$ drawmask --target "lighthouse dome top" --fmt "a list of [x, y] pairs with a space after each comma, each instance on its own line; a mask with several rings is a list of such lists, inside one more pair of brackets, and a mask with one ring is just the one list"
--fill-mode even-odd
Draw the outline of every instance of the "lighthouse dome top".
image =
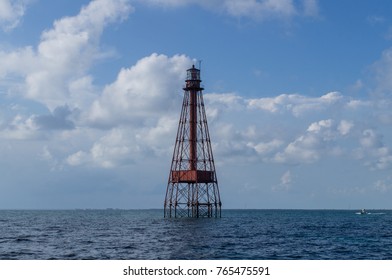
[[187, 81], [192, 80], [202, 81], [200, 79], [200, 70], [194, 67], [196, 66], [192, 65], [192, 68], [188, 69], [187, 72], [187, 79], [186, 79]]

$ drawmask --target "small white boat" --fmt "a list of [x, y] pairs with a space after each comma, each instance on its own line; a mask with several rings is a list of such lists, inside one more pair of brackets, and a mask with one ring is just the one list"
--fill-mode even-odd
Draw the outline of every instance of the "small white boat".
[[361, 215], [368, 214], [368, 213], [365, 209], [361, 209], [360, 213]]

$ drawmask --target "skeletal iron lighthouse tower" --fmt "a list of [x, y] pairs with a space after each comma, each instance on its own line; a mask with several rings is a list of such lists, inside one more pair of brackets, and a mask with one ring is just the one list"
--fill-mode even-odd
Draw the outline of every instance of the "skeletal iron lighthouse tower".
[[169, 176], [164, 205], [164, 216], [169, 218], [172, 217], [221, 217], [221, 203], [211, 144], [204, 105], [200, 76], [200, 70], [193, 67], [187, 70], [187, 74], [182, 108], [173, 155]]

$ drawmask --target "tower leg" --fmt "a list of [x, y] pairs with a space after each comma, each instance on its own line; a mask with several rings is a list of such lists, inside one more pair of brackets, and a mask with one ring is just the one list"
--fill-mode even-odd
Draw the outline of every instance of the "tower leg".
[[221, 214], [219, 197], [215, 197], [214, 195], [206, 196], [208, 188], [214, 188], [218, 186], [214, 184], [200, 183], [196, 184], [188, 183], [174, 183], [168, 185], [169, 189], [165, 202], [164, 216], [167, 218], [184, 217], [200, 218], [203, 217], [212, 217], [219, 218]]

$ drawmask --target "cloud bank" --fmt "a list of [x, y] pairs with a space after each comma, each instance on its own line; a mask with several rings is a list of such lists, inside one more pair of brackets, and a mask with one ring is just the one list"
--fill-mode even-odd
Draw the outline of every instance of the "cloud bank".
[[[71, 166], [94, 164], [101, 167], [110, 168], [133, 162], [133, 158], [168, 155], [175, 132], [181, 98], [181, 89], [186, 69], [191, 65], [193, 59], [181, 54], [170, 57], [160, 54], [152, 54], [139, 60], [135, 65], [119, 70], [116, 80], [101, 89], [94, 85], [94, 78], [89, 72], [95, 61], [101, 57], [100, 38], [103, 31], [108, 24], [126, 19], [134, 9], [128, 1], [94, 0], [81, 9], [78, 15], [57, 20], [51, 29], [44, 31], [37, 46], [29, 46], [10, 52], [1, 51], [0, 77], [18, 77], [15, 85], [8, 88], [10, 96], [17, 96], [40, 103], [48, 109], [50, 113], [40, 114], [11, 114], [1, 122], [3, 139], [43, 139], [61, 131], [67, 131], [65, 139], [80, 137], [81, 131], [86, 130], [91, 135], [79, 147], [76, 143], [72, 151], [64, 151], [62, 162]], [[365, 111], [379, 106], [380, 102], [350, 98], [337, 91], [311, 97], [298, 94], [281, 94], [276, 96], [247, 99], [236, 93], [210, 93], [206, 90], [205, 96], [207, 111], [213, 133], [216, 152], [224, 161], [236, 160], [268, 162], [276, 164], [312, 164], [327, 156], [351, 156], [361, 160], [369, 167], [381, 169], [389, 167], [391, 162], [390, 149], [383, 143], [381, 133], [366, 126], [366, 120], [360, 116]], [[213, 8], [219, 3], [229, 15], [253, 17], [267, 12], [288, 16], [298, 13], [300, 8], [308, 14], [314, 14], [318, 10], [316, 1], [221, 1], [217, 2], [203, 1], [166, 1], [150, 0], [151, 5], [178, 6], [196, 4], [206, 8]], [[387, 50], [376, 65], [380, 71], [389, 67], [389, 55]], [[385, 77], [378, 73], [378, 84], [384, 89], [389, 88]], [[383, 110], [377, 109], [377, 118], [386, 117], [388, 106]], [[294, 124], [290, 130], [285, 131], [288, 118]], [[347, 146], [348, 139], [357, 145]], [[271, 121], [276, 125], [272, 131]], [[10, 5], [7, 1], [2, 5]]]
[[249, 18], [254, 20], [283, 19], [288, 19], [296, 16], [317, 17], [319, 12], [318, 3], [316, 0], [304, 0], [300, 1], [286, 0], [264, 0], [260, 1], [254, 0], [244, 0], [240, 1], [232, 0], [216, 0], [212, 1], [208, 0], [168, 0], [170, 1], [162, 0], [147, 0], [142, 2], [152, 5], [168, 7], [182, 7], [190, 5], [196, 5], [208, 10], [218, 13], [223, 13], [235, 18]]

